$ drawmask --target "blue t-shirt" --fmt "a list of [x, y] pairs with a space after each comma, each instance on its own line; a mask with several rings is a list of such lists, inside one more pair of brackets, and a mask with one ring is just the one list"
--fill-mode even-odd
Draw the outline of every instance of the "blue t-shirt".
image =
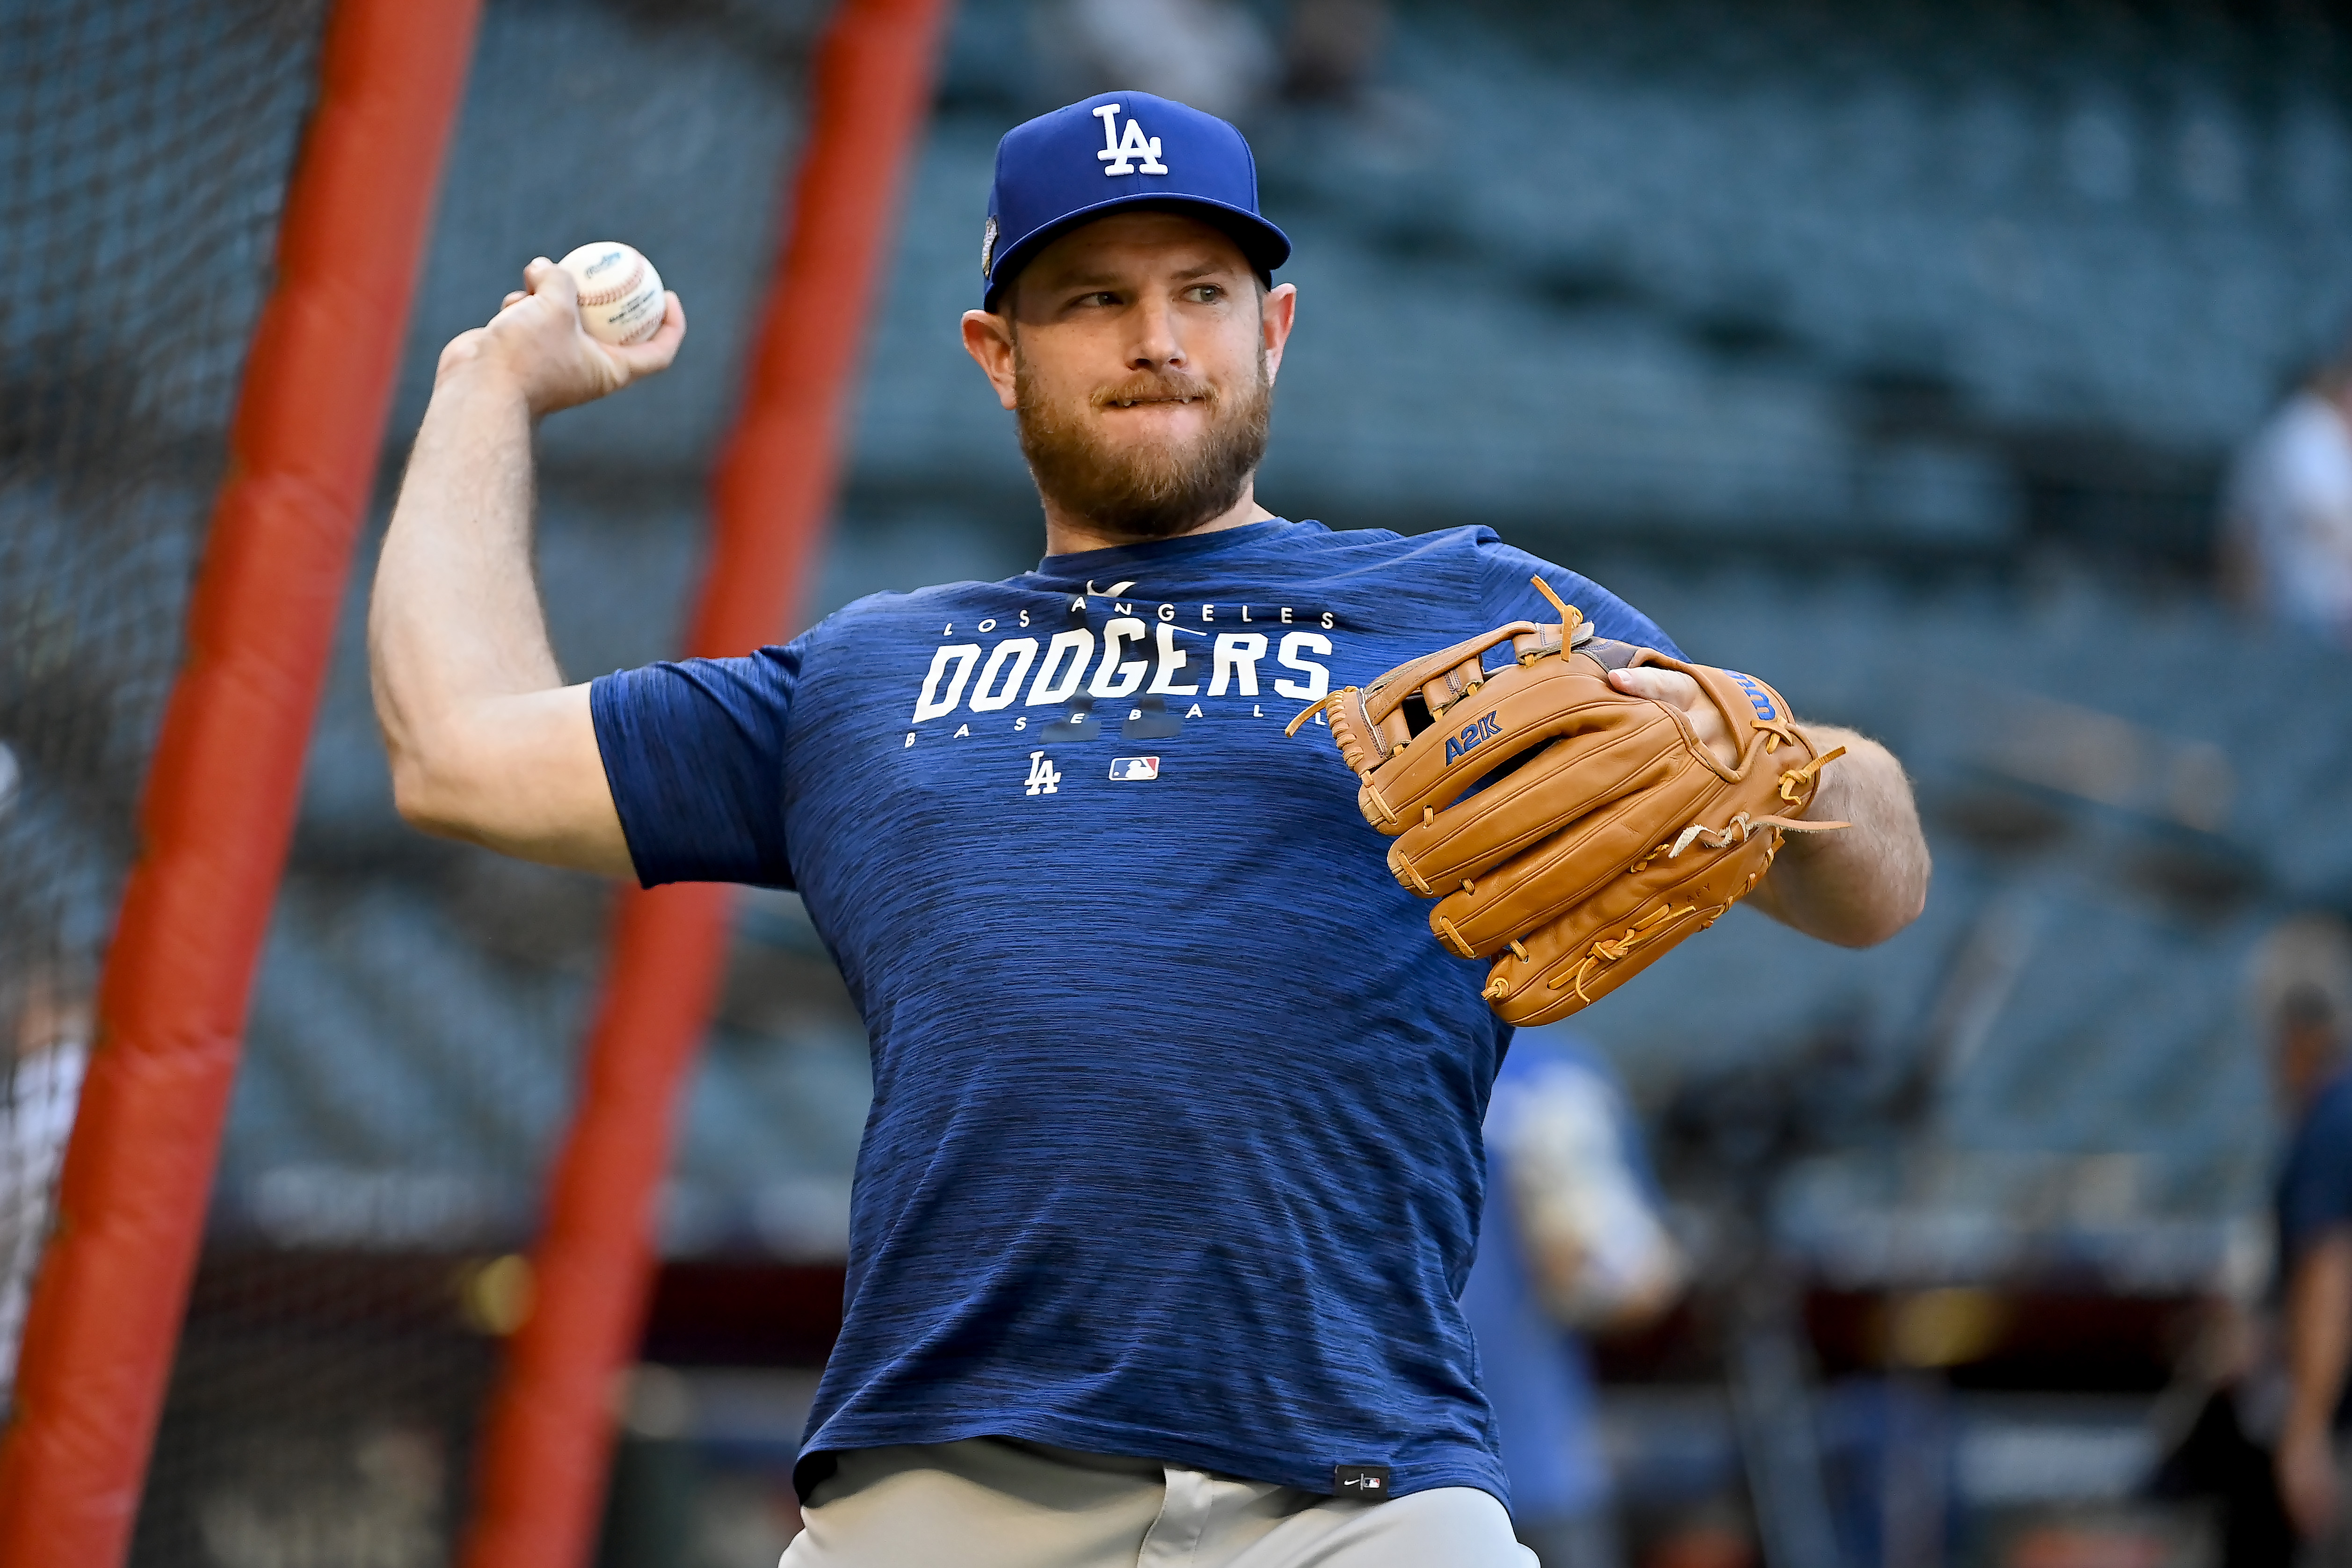
[[1480, 1123], [1508, 1034], [1480, 997], [1486, 965], [1448, 956], [1428, 933], [1427, 905], [1394, 882], [1325, 725], [1286, 740], [1283, 725], [1324, 693], [1512, 618], [1557, 618], [1528, 581], [1538, 571], [1607, 637], [1669, 647], [1655, 626], [1597, 586], [1468, 528], [1412, 538], [1278, 520], [1144, 545], [1046, 558], [1033, 574], [858, 600], [782, 648], [616, 673], [593, 687], [596, 734], [636, 869], [646, 884], [710, 879], [798, 889], [869, 1031], [875, 1091], [856, 1173], [844, 1326], [817, 1394], [797, 1479], [805, 1494], [843, 1448], [994, 1436], [1166, 1461], [1328, 1493], [1337, 1464], [1388, 1464], [1397, 1494], [1449, 1484], [1507, 1493], [1472, 1340], [1456, 1305], [1476, 1240], [1484, 1176]]
[[[2283, 1294], [2305, 1253], [2329, 1231], [2352, 1226], [2352, 1068], [2340, 1072], [2315, 1095], [2294, 1130], [2281, 1172], [2275, 1195], [2279, 1291]], [[2333, 1422], [2337, 1430], [2352, 1429], [2352, 1387], [2347, 1387], [2338, 1401]]]
[[2325, 1086], [2314, 1099], [2294, 1131], [2280, 1176], [2275, 1198], [2281, 1273], [2291, 1272], [2307, 1248], [2330, 1228], [2352, 1226], [2352, 1071], [2345, 1071]]

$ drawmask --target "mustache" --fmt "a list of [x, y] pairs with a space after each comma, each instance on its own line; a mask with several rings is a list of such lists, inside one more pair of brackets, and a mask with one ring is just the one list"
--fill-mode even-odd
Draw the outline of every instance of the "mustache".
[[1215, 385], [1201, 378], [1179, 373], [1139, 373], [1117, 384], [1097, 389], [1089, 395], [1089, 405], [1097, 409], [1151, 403], [1202, 402], [1214, 408], [1222, 400]]
[[[1232, 507], [1245, 489], [1265, 449], [1272, 387], [1261, 355], [1256, 377], [1222, 388], [1185, 371], [1142, 371], [1060, 402], [1037, 388], [1026, 360], [1016, 359], [1016, 413], [1020, 443], [1041, 494], [1112, 536], [1136, 542], [1179, 535]], [[1087, 416], [1118, 405], [1189, 400], [1201, 401], [1208, 414], [1204, 428], [1190, 440], [1136, 442]]]

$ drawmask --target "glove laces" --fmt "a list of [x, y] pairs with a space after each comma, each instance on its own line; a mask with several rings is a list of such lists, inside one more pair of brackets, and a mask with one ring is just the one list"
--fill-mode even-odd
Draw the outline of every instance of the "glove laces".
[[[1756, 816], [1741, 811], [1719, 829], [1695, 823], [1685, 826], [1666, 850], [1666, 858], [1676, 858], [1695, 842], [1719, 850], [1745, 841], [1751, 833], [1767, 828], [1802, 832], [1830, 831], [1852, 826], [1845, 821], [1814, 822], [1778, 814]], [[1845, 754], [1846, 748], [1840, 745], [1801, 767], [1785, 770], [1780, 776], [1778, 792], [1781, 799], [1794, 805], [1801, 804], [1801, 792], [1813, 783], [1822, 767]], [[1772, 750], [1773, 736], [1786, 737], [1790, 734], [1785, 721], [1754, 721], [1757, 729], [1768, 731], [1767, 751]]]

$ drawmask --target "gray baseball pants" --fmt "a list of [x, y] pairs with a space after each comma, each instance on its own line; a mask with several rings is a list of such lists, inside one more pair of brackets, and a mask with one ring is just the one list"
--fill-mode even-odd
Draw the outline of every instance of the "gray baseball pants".
[[1007, 1439], [980, 1438], [950, 1443], [844, 1451], [836, 1473], [816, 1487], [803, 1511], [805, 1529], [785, 1552], [779, 1568], [1536, 1568], [1535, 1555], [1515, 1541], [1506, 1510], [1491, 1494], [1469, 1487], [1441, 1488], [1369, 1504], [1150, 1461], [1096, 1456]]

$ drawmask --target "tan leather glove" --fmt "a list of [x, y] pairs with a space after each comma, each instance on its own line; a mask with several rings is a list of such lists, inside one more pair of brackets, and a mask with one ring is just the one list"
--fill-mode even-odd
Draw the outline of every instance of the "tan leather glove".
[[[1559, 625], [1516, 621], [1327, 696], [1291, 721], [1290, 732], [1323, 709], [1343, 760], [1360, 776], [1360, 806], [1372, 826], [1394, 838], [1388, 863], [1402, 886], [1437, 900], [1430, 923], [1450, 952], [1495, 960], [1485, 994], [1496, 1013], [1511, 1024], [1547, 1024], [1579, 1011], [1717, 919], [1760, 880], [1787, 833], [1848, 826], [1801, 820], [1821, 768], [1843, 752], [1819, 752], [1775, 691], [1753, 678], [1601, 638], [1538, 580], [1563, 616]], [[1739, 755], [1727, 768], [1702, 743], [1681, 710], [1611, 687], [1609, 670], [1652, 665], [1691, 675], [1728, 721]], [[1484, 656], [1507, 643], [1516, 662], [1489, 672]]]

